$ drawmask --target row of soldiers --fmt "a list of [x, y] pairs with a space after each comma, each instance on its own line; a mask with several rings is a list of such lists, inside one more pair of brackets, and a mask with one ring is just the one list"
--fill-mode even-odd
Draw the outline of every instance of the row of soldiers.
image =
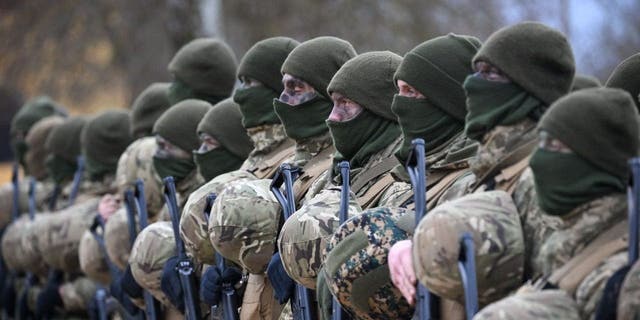
[[[630, 180], [629, 160], [639, 156], [640, 53], [628, 58], [614, 70], [604, 87], [593, 78], [576, 75], [573, 52], [564, 34], [540, 23], [524, 22], [495, 31], [484, 43], [472, 36], [450, 34], [430, 39], [401, 56], [385, 50], [358, 54], [349, 42], [335, 37], [318, 37], [301, 43], [286, 37], [269, 38], [254, 44], [237, 64], [232, 50], [219, 39], [196, 39], [179, 50], [168, 65], [173, 82], [152, 84], [135, 99], [130, 111], [110, 110], [91, 116], [68, 116], [64, 109], [46, 97], [29, 101], [12, 120], [12, 143], [26, 176], [1, 190], [3, 312], [8, 318], [111, 317], [254, 319], [409, 319], [419, 312], [419, 319], [557, 319], [632, 319], [640, 314], [640, 264], [627, 254], [629, 240], [626, 191]], [[460, 235], [466, 232], [473, 239], [478, 311], [462, 307], [470, 302], [457, 265], [461, 254]], [[405, 164], [425, 171], [418, 178]], [[415, 152], [423, 140], [425, 156]], [[425, 190], [413, 186], [423, 178]]]

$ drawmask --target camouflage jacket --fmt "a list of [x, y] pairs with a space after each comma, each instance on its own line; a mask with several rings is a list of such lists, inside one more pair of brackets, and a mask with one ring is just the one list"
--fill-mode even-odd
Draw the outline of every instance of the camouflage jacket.
[[[460, 134], [444, 145], [439, 149], [433, 150], [426, 156], [425, 161], [427, 168], [427, 190], [431, 189], [442, 182], [442, 185], [438, 187], [445, 189], [435, 195], [431, 196], [427, 198], [428, 210], [436, 206], [436, 205], [459, 197], [465, 194], [467, 186], [473, 177], [469, 169], [468, 161], [475, 153], [478, 144]], [[407, 172], [403, 165], [399, 165], [390, 172], [396, 181], [383, 194], [377, 206], [399, 207], [406, 206], [413, 201], [413, 192]]]
[[[13, 200], [13, 183], [7, 183], [0, 186], [0, 229], [5, 227], [12, 220]], [[49, 181], [36, 182], [35, 188], [36, 206], [36, 212], [48, 211], [48, 205], [54, 189], [54, 184]], [[28, 177], [19, 181], [19, 212], [24, 213], [28, 212], [28, 194], [29, 184]]]
[[250, 172], [260, 178], [267, 178], [271, 177], [280, 163], [293, 156], [294, 152], [294, 142], [286, 136], [283, 125], [279, 124], [267, 125], [256, 128], [250, 128], [247, 131], [254, 145], [254, 148], [239, 169]]
[[[380, 197], [393, 183], [394, 181], [391, 175], [391, 169], [399, 165], [397, 160], [394, 155], [395, 151], [402, 142], [402, 137], [398, 137], [392, 144], [372, 155], [364, 166], [357, 168], [351, 168], [350, 173], [351, 192], [353, 192], [360, 206], [364, 208], [372, 207], [376, 207]], [[333, 177], [333, 168], [328, 168], [312, 185], [305, 197], [305, 202], [307, 202], [324, 190], [337, 191], [339, 198], [342, 182], [342, 178], [338, 175]], [[369, 194], [369, 191], [375, 186], [376, 190], [371, 190], [374, 194]], [[370, 173], [374, 174], [367, 176]]]
[[[517, 319], [522, 315], [534, 315], [551, 319], [592, 319], [602, 296], [603, 291], [607, 281], [613, 273], [627, 264], [627, 253], [623, 250], [611, 255], [600, 263], [583, 278], [579, 279], [574, 292], [565, 292], [558, 290], [538, 290], [546, 283], [541, 280], [540, 285], [532, 286], [528, 284], [520, 288], [516, 294], [490, 305], [477, 315], [476, 319], [489, 319], [498, 314], [504, 319]], [[553, 230], [536, 234], [541, 244], [536, 248], [537, 252], [533, 258], [532, 274], [537, 275], [544, 275], [543, 280], [562, 267], [573, 258], [578, 255], [603, 233], [618, 223], [625, 221], [627, 209], [626, 200], [624, 194], [614, 194], [593, 200], [576, 208], [559, 222], [555, 221], [552, 225]], [[564, 303], [538, 303], [552, 295]], [[531, 239], [531, 235], [525, 235], [525, 239]], [[545, 227], [540, 222], [539, 227]]]

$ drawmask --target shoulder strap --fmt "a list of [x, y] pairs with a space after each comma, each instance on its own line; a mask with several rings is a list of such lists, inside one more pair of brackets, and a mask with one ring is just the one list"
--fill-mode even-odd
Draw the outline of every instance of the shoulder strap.
[[521, 160], [515, 164], [504, 169], [497, 175], [494, 178], [496, 185], [496, 189], [505, 191], [510, 194], [513, 194], [520, 176], [528, 166], [529, 164], [530, 155]]
[[[485, 175], [478, 179], [476, 183], [473, 187], [472, 191], [476, 191], [476, 190], [490, 179], [490, 178], [495, 177], [503, 171], [507, 169], [511, 166], [516, 164], [520, 162], [530, 154], [537, 143], [537, 139], [533, 139], [519, 147], [489, 169]], [[501, 169], [501, 167], [506, 167], [505, 169]]]
[[286, 160], [294, 155], [295, 151], [294, 144], [285, 140], [284, 142], [268, 155], [259, 165], [254, 168], [253, 174], [260, 179], [268, 178], [273, 176], [278, 169], [280, 164]]
[[426, 194], [427, 204], [427, 208], [430, 209], [434, 208], [438, 202], [440, 198], [445, 192], [448, 189], [454, 184], [457, 179], [464, 175], [468, 171], [465, 169], [461, 170], [458, 170], [451, 172], [445, 176], [436, 184], [432, 186], [428, 189]]
[[357, 196], [357, 201], [361, 208], [365, 209], [376, 205], [383, 194], [396, 180], [389, 174], [387, 174], [377, 181], [370, 187], [367, 190], [362, 196]]
[[577, 255], [551, 274], [547, 281], [552, 284], [562, 289], [573, 296], [578, 286], [584, 278], [610, 256], [628, 247], [628, 221], [625, 220], [618, 223], [603, 233], [588, 245]]
[[398, 164], [398, 160], [393, 155], [383, 159], [371, 167], [365, 170], [356, 176], [351, 184], [351, 189], [356, 195], [363, 188], [371, 181], [377, 178], [381, 175], [388, 172], [394, 168]]
[[294, 194], [296, 203], [299, 203], [313, 183], [322, 173], [331, 168], [332, 160], [332, 155], [335, 150], [331, 147], [327, 147], [314, 157], [302, 168], [302, 172], [298, 179], [294, 182]]

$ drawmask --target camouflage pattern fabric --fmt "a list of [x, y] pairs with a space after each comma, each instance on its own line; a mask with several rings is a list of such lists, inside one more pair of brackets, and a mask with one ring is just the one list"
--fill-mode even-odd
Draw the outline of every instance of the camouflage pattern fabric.
[[517, 124], [509, 126], [497, 126], [486, 134], [481, 144], [479, 145], [476, 156], [469, 160], [470, 169], [477, 178], [475, 184], [482, 184], [492, 168], [496, 169], [500, 169], [500, 163], [510, 154], [519, 147], [537, 139], [536, 122], [528, 118]]
[[252, 141], [254, 146], [254, 148], [238, 170], [240, 170], [252, 172], [266, 159], [272, 156], [271, 152], [283, 144], [287, 144], [293, 146], [293, 141], [289, 140], [285, 133], [283, 124], [273, 124], [271, 125], [265, 125], [258, 127], [247, 129], [247, 133]]
[[88, 278], [101, 284], [107, 286], [111, 283], [111, 277], [109, 272], [109, 268], [106, 262], [104, 252], [90, 231], [86, 230], [82, 236], [79, 246], [79, 261], [81, 270]]
[[166, 221], [160, 221], [151, 224], [141, 231], [135, 241], [129, 258], [129, 262], [134, 279], [141, 287], [147, 290], [159, 301], [166, 306], [172, 305], [161, 289], [160, 284], [163, 266], [168, 259], [177, 255], [175, 244], [175, 240], [171, 223]]
[[[325, 190], [306, 203], [283, 224], [278, 241], [278, 246], [282, 261], [286, 271], [292, 279], [308, 288], [316, 290], [316, 278], [323, 262], [323, 252], [327, 242], [339, 225], [339, 216], [341, 195], [339, 187], [333, 189]], [[355, 199], [355, 195], [351, 194], [348, 212], [351, 217], [362, 211]]]
[[[129, 258], [131, 249], [128, 217], [125, 208], [120, 208], [109, 218], [105, 225], [104, 234], [106, 252], [110, 260], [121, 270], [125, 270]], [[136, 224], [138, 233], [140, 225]]]
[[640, 261], [636, 261], [627, 274], [619, 293], [617, 312], [617, 320], [625, 320], [640, 319]]
[[126, 149], [119, 159], [115, 179], [120, 195], [125, 190], [133, 187], [138, 178], [144, 180], [145, 198], [147, 205], [147, 209], [150, 221], [155, 221], [156, 217], [164, 206], [164, 201], [162, 191], [162, 186], [153, 166], [153, 156], [157, 150], [155, 137], [145, 137], [135, 141], [130, 145]]
[[310, 160], [324, 150], [328, 148], [333, 148], [333, 144], [330, 132], [327, 132], [323, 134], [315, 137], [309, 138], [303, 141], [296, 141], [294, 157], [290, 163], [295, 166], [302, 167]]
[[515, 295], [504, 299], [487, 306], [473, 317], [474, 320], [483, 320], [487, 319], [496, 320], [514, 320], [537, 319], [553, 319], [574, 320], [585, 319], [580, 316], [576, 303], [564, 291], [558, 290], [545, 290], [539, 292], [519, 293]]
[[25, 214], [17, 220], [8, 225], [2, 236], [2, 252], [3, 258], [9, 270], [24, 271], [28, 262], [23, 259], [21, 247], [22, 237], [26, 230], [29, 219]]
[[45, 160], [48, 155], [45, 145], [50, 132], [56, 127], [63, 123], [65, 119], [63, 117], [55, 116], [47, 117], [39, 121], [30, 129], [25, 138], [25, 141], [28, 146], [27, 152], [25, 154], [25, 164], [29, 169], [29, 173], [38, 180], [42, 180], [47, 177], [47, 173], [45, 165]]
[[216, 251], [220, 253], [227, 259], [241, 266], [249, 272], [259, 274], [264, 273], [276, 246], [276, 238], [282, 215], [281, 209], [279, 204], [269, 189], [271, 180], [267, 179], [233, 182], [220, 193], [212, 208], [208, 225], [211, 243]]
[[464, 303], [464, 291], [457, 264], [460, 253], [460, 237], [465, 232], [469, 232], [474, 239], [478, 293], [478, 298], [481, 305], [487, 304], [501, 298], [521, 284], [523, 271], [524, 255], [524, 240], [517, 211], [509, 194], [500, 190], [469, 195], [441, 205], [432, 210], [420, 223], [416, 229], [413, 241], [413, 258], [417, 280], [438, 296]]
[[[12, 183], [8, 183], [0, 185], [0, 228], [3, 228], [7, 226], [11, 220], [11, 216], [13, 208], [13, 187]], [[36, 208], [38, 212], [44, 211], [48, 210], [48, 201], [54, 188], [54, 184], [49, 181], [44, 181], [42, 182], [36, 182], [35, 189]], [[19, 212], [24, 213], [28, 212], [28, 195], [29, 183], [28, 178], [21, 178], [19, 182]]]
[[226, 173], [216, 177], [190, 194], [184, 207], [180, 220], [180, 235], [184, 241], [185, 247], [189, 255], [194, 258], [200, 263], [215, 265], [215, 251], [209, 239], [208, 223], [203, 214], [206, 203], [207, 196], [212, 193], [216, 194], [220, 194], [229, 183], [233, 181], [247, 181], [257, 179], [250, 173], [243, 170], [238, 170]]
[[39, 249], [38, 244], [39, 230], [41, 230], [41, 225], [48, 223], [46, 218], [49, 214], [36, 214], [33, 221], [27, 221], [21, 239], [20, 246], [19, 246], [21, 261], [24, 261], [25, 270], [39, 276], [46, 276], [47, 274], [48, 268]]
[[35, 230], [38, 234], [38, 246], [44, 260], [51, 267], [67, 272], [73, 273], [81, 271], [79, 262], [78, 253], [79, 244], [83, 234], [91, 225], [97, 212], [99, 198], [93, 198], [56, 213], [47, 219], [47, 223], [38, 224], [40, 230]]
[[[535, 274], [541, 274], [548, 275], [565, 264], [573, 257], [578, 254], [604, 231], [626, 218], [627, 212], [627, 205], [626, 194], [613, 194], [593, 200], [578, 207], [570, 213], [563, 217], [563, 224], [558, 229], [553, 231], [543, 241], [538, 254], [534, 259], [533, 270]], [[574, 298], [579, 308], [581, 317], [586, 318], [591, 318], [601, 297], [608, 278], [616, 271], [626, 264], [626, 254], [623, 252], [613, 255], [599, 265], [581, 281], [576, 290]]]
[[546, 214], [541, 210], [537, 204], [537, 198], [534, 185], [533, 174], [530, 168], [527, 168], [521, 176], [514, 191], [512, 197], [520, 215], [523, 230], [525, 245], [525, 275], [524, 279], [535, 279], [542, 276], [540, 268], [533, 268], [533, 261], [535, 257], [539, 256], [540, 248], [545, 241], [554, 231], [559, 229], [563, 223], [562, 218]]
[[358, 319], [410, 319], [414, 311], [401, 294], [399, 290], [394, 287], [390, 279], [387, 261], [389, 248], [398, 241], [406, 239], [410, 236], [405, 230], [410, 230], [402, 226], [410, 226], [414, 216], [407, 210], [400, 208], [376, 208], [369, 209], [340, 225], [328, 242], [325, 253], [325, 264], [321, 270], [331, 292], [338, 300], [343, 308]]
[[67, 312], [76, 312], [85, 311], [89, 303], [95, 296], [97, 289], [96, 283], [85, 277], [80, 277], [72, 281], [65, 283], [60, 286], [59, 291], [64, 307]]

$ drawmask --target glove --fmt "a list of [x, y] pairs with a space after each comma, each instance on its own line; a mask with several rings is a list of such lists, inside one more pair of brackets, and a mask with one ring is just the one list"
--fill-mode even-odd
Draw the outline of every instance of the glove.
[[63, 306], [63, 302], [61, 297], [59, 293], [59, 285], [56, 280], [52, 282], [48, 282], [44, 289], [40, 293], [37, 298], [36, 307], [36, 318], [45, 318], [50, 317], [54, 314], [55, 306]]
[[130, 298], [138, 299], [143, 297], [143, 289], [135, 280], [132, 274], [131, 268], [128, 264], [126, 268], [119, 280], [120, 286], [123, 292], [127, 294]]
[[87, 312], [90, 320], [99, 320], [100, 318], [100, 314], [99, 309], [96, 298], [93, 298], [89, 300], [87, 307]]
[[281, 260], [280, 254], [276, 252], [273, 256], [267, 268], [267, 275], [273, 287], [274, 294], [279, 303], [283, 304], [291, 298], [293, 294], [295, 288], [295, 284], [293, 280], [289, 277], [285, 270]]
[[217, 266], [207, 268], [201, 279], [200, 294], [201, 300], [210, 305], [215, 305], [219, 304], [222, 296], [222, 291], [224, 282], [233, 285], [242, 279], [242, 273], [239, 269], [231, 267], [226, 267], [222, 273]]
[[168, 259], [164, 264], [161, 279], [161, 289], [166, 296], [173, 305], [180, 311], [184, 314], [185, 307], [184, 302], [184, 294], [177, 269], [179, 258], [176, 256]]
[[132, 316], [136, 315], [141, 310], [135, 306], [130, 299], [126, 292], [122, 289], [123, 279], [125, 274], [123, 274], [110, 283], [110, 295], [118, 301], [128, 314]]

